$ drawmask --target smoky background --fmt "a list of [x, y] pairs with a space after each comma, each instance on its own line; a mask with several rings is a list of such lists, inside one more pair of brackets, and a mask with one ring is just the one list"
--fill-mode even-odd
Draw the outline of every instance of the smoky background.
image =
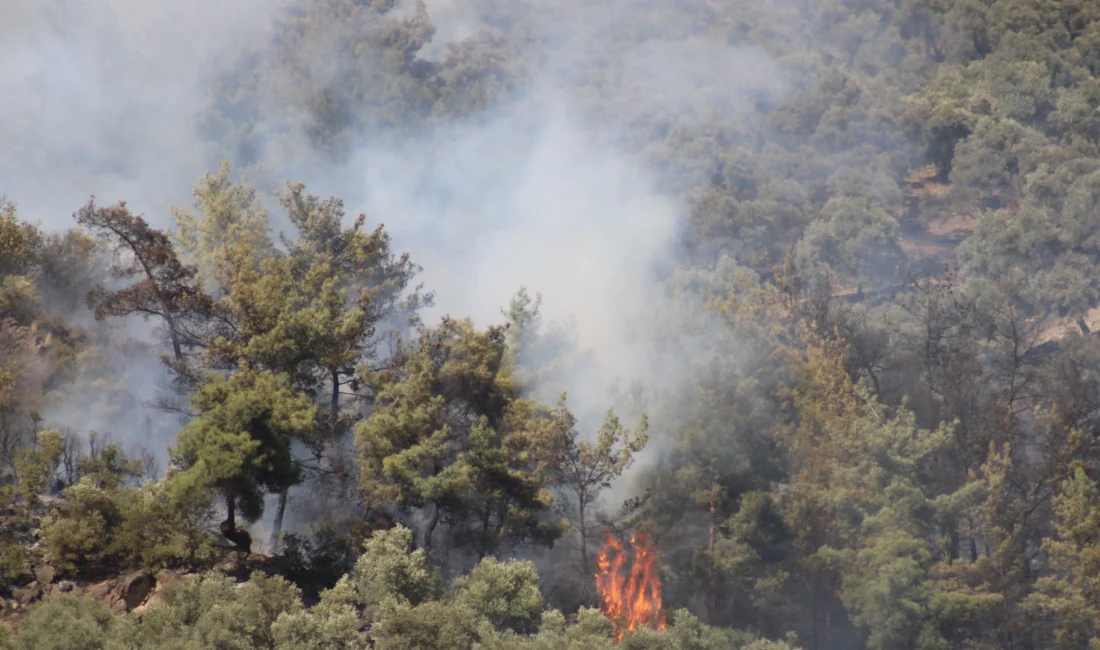
[[[445, 314], [471, 317], [479, 327], [503, 321], [502, 311], [520, 288], [540, 297], [543, 345], [524, 350], [522, 364], [543, 369], [530, 395], [551, 404], [565, 391], [582, 437], [592, 438], [611, 407], [630, 428], [643, 412], [650, 417], [649, 443], [628, 472], [606, 492], [597, 507], [610, 524], [622, 519], [622, 505], [645, 489], [642, 478], [669, 453], [671, 435], [688, 414], [711, 407], [685, 397], [690, 391], [721, 391], [725, 381], [751, 373], [755, 351], [750, 333], [732, 333], [709, 312], [707, 294], [683, 290], [712, 284], [714, 297], [746, 270], [736, 264], [738, 243], [706, 255], [708, 268], [698, 268], [684, 236], [696, 186], [723, 169], [719, 154], [730, 131], [751, 140], [768, 108], [782, 105], [792, 89], [792, 65], [751, 46], [698, 34], [699, 17], [654, 4], [619, 1], [538, 3], [401, 2], [360, 22], [327, 22], [304, 1], [97, 2], [13, 0], [0, 40], [0, 96], [5, 97], [0, 132], [0, 191], [18, 203], [21, 217], [58, 231], [72, 227], [72, 212], [93, 194], [103, 204], [124, 200], [156, 228], [172, 228], [171, 206], [190, 206], [194, 181], [224, 160], [258, 189], [276, 230], [288, 228], [273, 196], [288, 180], [302, 181], [313, 194], [344, 198], [349, 220], [362, 211], [370, 224], [384, 223], [398, 252], [409, 251], [436, 303], [422, 315], [429, 325]], [[86, 445], [93, 430], [161, 469], [185, 416], [152, 407], [170, 389], [153, 321], [95, 322], [75, 297], [67, 314], [108, 344], [108, 358], [74, 381], [44, 414], [46, 425], [62, 428]], [[507, 96], [482, 109], [402, 119], [400, 107], [372, 106], [371, 87], [386, 71], [433, 68], [463, 92], [451, 99], [458, 108], [477, 107], [478, 67], [503, 30], [512, 38], [539, 43], [540, 59], [512, 61]], [[283, 530], [302, 533], [315, 523], [353, 522], [360, 516], [352, 488], [305, 484], [291, 491]], [[550, 550], [532, 556], [549, 588], [574, 589], [588, 580], [577, 566], [575, 531]], [[376, 119], [334, 115], [318, 109], [318, 97], [339, 105], [369, 104]], [[690, 165], [667, 165], [670, 128], [693, 147]], [[370, 45], [391, 36], [410, 40], [409, 55], [396, 62]], [[259, 550], [265, 550], [276, 502], [271, 496], [263, 519], [251, 527]], [[733, 434], [723, 456], [735, 465], [743, 450]], [[355, 457], [350, 439], [333, 452]], [[744, 399], [766, 408], [749, 385]], [[647, 25], [642, 33], [624, 33], [625, 24]], [[456, 552], [455, 572], [471, 560]]]

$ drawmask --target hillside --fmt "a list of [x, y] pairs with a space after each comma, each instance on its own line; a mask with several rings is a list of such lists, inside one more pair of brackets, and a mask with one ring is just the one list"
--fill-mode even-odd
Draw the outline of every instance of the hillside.
[[1100, 445], [1100, 4], [1092, 0], [631, 0], [254, 0], [171, 2], [16, 0], [0, 31], [0, 253], [0, 650], [258, 650], [456, 649], [1055, 650], [1100, 647]]

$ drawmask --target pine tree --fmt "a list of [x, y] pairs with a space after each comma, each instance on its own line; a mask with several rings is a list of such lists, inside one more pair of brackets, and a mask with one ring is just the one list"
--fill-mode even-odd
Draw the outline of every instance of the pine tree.
[[179, 434], [172, 456], [180, 471], [170, 478], [175, 489], [187, 493], [214, 491], [224, 499], [227, 515], [222, 530], [235, 531], [238, 511], [246, 521], [255, 521], [263, 512], [263, 493], [277, 493], [301, 481], [301, 471], [294, 461], [291, 448], [292, 440], [307, 434], [313, 427], [316, 408], [308, 397], [292, 390], [287, 376], [265, 371], [254, 371], [246, 367], [229, 378], [216, 376], [206, 379], [192, 398], [192, 405], [199, 414]]

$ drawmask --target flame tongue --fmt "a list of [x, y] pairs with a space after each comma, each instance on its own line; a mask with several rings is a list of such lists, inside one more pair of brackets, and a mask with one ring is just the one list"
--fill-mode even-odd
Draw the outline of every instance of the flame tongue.
[[662, 612], [661, 583], [653, 568], [657, 556], [645, 534], [637, 534], [631, 537], [631, 544], [634, 548], [634, 558], [627, 575], [624, 571], [628, 555], [620, 542], [605, 531], [605, 540], [597, 560], [599, 572], [596, 576], [596, 584], [602, 605], [601, 610], [614, 625], [616, 642], [627, 632], [631, 632], [644, 625], [664, 630], [666, 623]]

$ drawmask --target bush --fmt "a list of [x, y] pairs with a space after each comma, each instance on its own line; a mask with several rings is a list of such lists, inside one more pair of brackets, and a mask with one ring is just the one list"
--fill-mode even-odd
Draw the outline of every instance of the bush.
[[28, 573], [26, 554], [23, 548], [17, 544], [7, 543], [0, 543], [0, 592], [8, 589], [20, 579]]
[[107, 650], [109, 634], [113, 620], [112, 615], [99, 603], [91, 599], [62, 594], [42, 601], [31, 608], [19, 627], [19, 643], [22, 650]]
[[213, 539], [208, 530], [212, 516], [208, 498], [190, 493], [175, 495], [161, 483], [148, 484], [139, 488], [126, 487], [84, 476], [79, 483], [66, 489], [58, 509], [43, 520], [39, 533], [47, 561], [65, 571], [85, 573], [141, 568], [151, 570], [181, 566], [203, 565], [214, 557]]

